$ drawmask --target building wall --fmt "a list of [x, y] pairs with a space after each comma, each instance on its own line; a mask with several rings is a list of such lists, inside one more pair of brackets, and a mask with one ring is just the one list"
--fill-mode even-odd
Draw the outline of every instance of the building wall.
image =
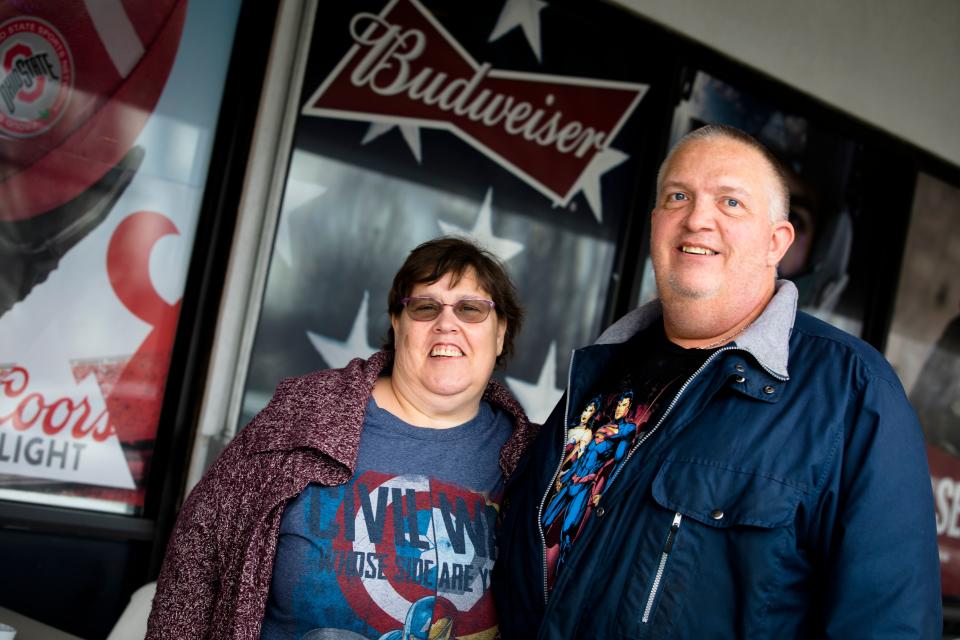
[[612, 0], [621, 5], [746, 64], [959, 166], [960, 160], [960, 3], [956, 0], [809, 0], [803, 3], [763, 0], [684, 0]]

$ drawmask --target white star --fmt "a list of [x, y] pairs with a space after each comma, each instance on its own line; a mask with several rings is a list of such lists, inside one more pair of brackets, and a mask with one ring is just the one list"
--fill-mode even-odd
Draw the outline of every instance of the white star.
[[292, 178], [288, 180], [288, 185], [284, 196], [283, 205], [277, 229], [275, 241], [275, 249], [278, 255], [288, 266], [292, 266], [292, 239], [290, 227], [290, 220], [292, 212], [307, 204], [325, 193], [328, 188], [324, 186]]
[[629, 155], [611, 147], [607, 147], [593, 157], [576, 184], [573, 192], [582, 191], [598, 222], [602, 222], [602, 203], [600, 179], [603, 174], [627, 160]]
[[381, 122], [372, 122], [360, 144], [364, 145], [381, 136], [395, 127], [399, 128], [402, 136], [419, 164], [421, 163], [421, 145], [418, 127], [411, 125], [405, 125], [393, 123]]
[[341, 368], [345, 366], [354, 358], [359, 357], [366, 358], [373, 354], [377, 349], [371, 346], [367, 340], [368, 322], [369, 292], [365, 290], [361, 305], [348, 337], [346, 341], [338, 341], [307, 330], [307, 335], [314, 347], [318, 351], [330, 368]]
[[532, 422], [543, 424], [563, 394], [563, 389], [556, 388], [556, 342], [551, 342], [546, 359], [536, 384], [532, 384], [525, 381], [507, 376], [506, 382], [524, 408]]
[[489, 37], [487, 42], [493, 42], [516, 27], [520, 26], [538, 61], [542, 61], [541, 52], [540, 20], [539, 14], [548, 4], [539, 0], [506, 0], [493, 31]]
[[453, 235], [459, 234], [469, 236], [477, 240], [477, 242], [497, 256], [501, 261], [506, 262], [523, 250], [525, 245], [519, 242], [495, 236], [492, 229], [492, 188], [488, 187], [483, 204], [480, 209], [478, 216], [472, 229], [468, 230], [450, 223], [438, 219], [438, 224], [445, 235]]

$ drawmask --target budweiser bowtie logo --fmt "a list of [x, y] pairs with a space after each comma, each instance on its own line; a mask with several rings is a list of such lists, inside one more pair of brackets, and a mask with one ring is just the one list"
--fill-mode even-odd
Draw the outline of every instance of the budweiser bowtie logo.
[[304, 114], [448, 129], [561, 205], [567, 203], [579, 189], [578, 184], [591, 162], [602, 155], [648, 89], [647, 85], [498, 70], [486, 63], [478, 64], [416, 0], [392, 0], [379, 15], [358, 12], [349, 23], [354, 45], [306, 103]]

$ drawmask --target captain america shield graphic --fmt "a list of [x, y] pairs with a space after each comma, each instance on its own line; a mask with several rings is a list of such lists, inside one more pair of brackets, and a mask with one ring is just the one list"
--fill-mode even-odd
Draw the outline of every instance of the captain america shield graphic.
[[[353, 613], [374, 629], [384, 632], [403, 627], [411, 607], [433, 595], [444, 604], [443, 611], [434, 611], [434, 622], [452, 623], [453, 636], [483, 638], [495, 636], [496, 626], [492, 597], [489, 591], [490, 572], [494, 563], [493, 529], [497, 513], [497, 505], [486, 496], [422, 475], [392, 475], [369, 471], [359, 475], [336, 493], [326, 491], [315, 520], [325, 524], [324, 530], [332, 536], [331, 553], [320, 559], [325, 569], [335, 575], [341, 592]], [[338, 502], [334, 516], [331, 500]]]

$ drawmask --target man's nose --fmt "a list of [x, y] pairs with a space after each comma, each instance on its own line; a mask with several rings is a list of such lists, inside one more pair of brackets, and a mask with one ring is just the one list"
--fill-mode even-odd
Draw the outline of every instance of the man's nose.
[[687, 214], [684, 220], [684, 224], [689, 230], [694, 231], [707, 230], [715, 228], [717, 212], [713, 202], [708, 198], [702, 198], [698, 197], [693, 199], [687, 210]]

